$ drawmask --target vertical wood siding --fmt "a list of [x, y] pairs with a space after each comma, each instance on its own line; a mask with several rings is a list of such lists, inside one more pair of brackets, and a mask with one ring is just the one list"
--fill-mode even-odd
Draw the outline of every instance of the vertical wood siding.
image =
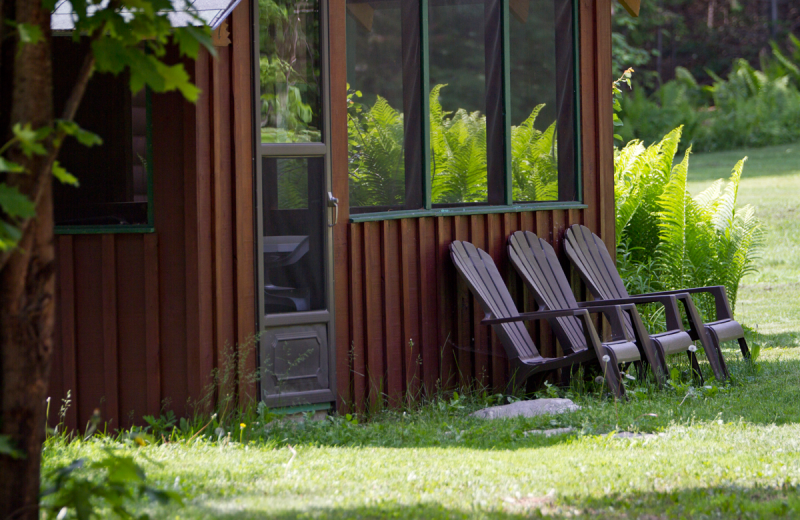
[[[331, 52], [333, 187], [342, 204], [340, 222], [334, 229], [338, 406], [342, 412], [417, 398], [421, 390], [429, 392], [461, 383], [477, 383], [498, 389], [505, 387], [510, 368], [503, 347], [488, 327], [481, 327], [482, 311], [451, 264], [448, 246], [454, 240], [469, 240], [492, 255], [519, 306], [526, 311], [535, 310], [534, 299], [510, 267], [506, 251], [506, 238], [516, 230], [529, 230], [548, 240], [560, 254], [564, 230], [572, 224], [585, 224], [601, 236], [614, 251], [613, 151], [611, 104], [611, 33], [609, 0], [579, 0], [580, 46], [582, 185], [585, 209], [465, 216], [431, 217], [380, 222], [348, 223], [346, 113], [336, 107], [345, 107], [345, 0], [331, 0]], [[544, 356], [561, 354], [548, 324], [535, 323], [528, 326]], [[581, 299], [587, 295], [578, 278], [571, 273], [574, 288]], [[562, 254], [562, 266], [569, 266]]]
[[[218, 49], [218, 60], [204, 52], [196, 63], [185, 64], [204, 94], [194, 106], [175, 94], [153, 95], [155, 234], [57, 236], [57, 288], [56, 345], [51, 381], [51, 424], [68, 389], [73, 397], [66, 418], [69, 427], [83, 426], [96, 407], [112, 427], [140, 422], [143, 414], [157, 414], [165, 399], [177, 414], [191, 413], [191, 401], [201, 397], [212, 370], [229, 360], [224, 346], [250, 344], [256, 329], [251, 74], [251, 22], [248, 4], [242, 3], [229, 18], [232, 46]], [[481, 311], [451, 264], [448, 246], [453, 239], [472, 241], [492, 255], [517, 302], [523, 310], [534, 310], [534, 299], [510, 267], [505, 248], [506, 236], [518, 230], [530, 230], [551, 241], [559, 252], [564, 229], [579, 222], [600, 234], [614, 251], [613, 167], [610, 92], [610, 0], [580, 0], [582, 189], [586, 209], [466, 216], [435, 217], [355, 224], [348, 223], [345, 0], [329, 0], [332, 191], [340, 200], [340, 219], [334, 230], [334, 258], [337, 407], [341, 412], [418, 398], [422, 392], [474, 381], [502, 389], [510, 373], [503, 347], [488, 328], [480, 326]], [[533, 324], [531, 330], [544, 355], [557, 355], [557, 347], [547, 324]], [[251, 349], [236, 353], [246, 370], [255, 371], [256, 353]], [[239, 380], [239, 389], [248, 398], [256, 397], [253, 381]], [[575, 291], [586, 297], [573, 274]]]
[[[196, 106], [186, 102], [178, 93], [153, 94], [152, 103], [155, 234], [62, 235], [56, 238], [57, 266], [57, 305], [55, 347], [50, 388], [50, 424], [56, 423], [61, 401], [70, 390], [72, 403], [65, 417], [68, 428], [83, 427], [97, 407], [110, 429], [142, 422], [142, 415], [159, 413], [163, 403], [180, 415], [190, 414], [194, 403], [205, 394], [214, 368], [224, 369], [224, 362], [237, 363], [236, 345], [250, 343], [241, 364], [254, 371], [256, 355], [252, 348], [255, 326], [252, 124], [250, 90], [251, 80], [249, 6], [245, 2], [236, 9], [228, 22], [235, 47], [219, 47], [216, 60], [203, 49], [197, 61], [184, 64], [202, 91]], [[256, 395], [252, 378], [239, 387], [248, 398]], [[172, 60], [178, 62], [177, 52], [172, 48]], [[232, 385], [220, 391], [232, 392]]]

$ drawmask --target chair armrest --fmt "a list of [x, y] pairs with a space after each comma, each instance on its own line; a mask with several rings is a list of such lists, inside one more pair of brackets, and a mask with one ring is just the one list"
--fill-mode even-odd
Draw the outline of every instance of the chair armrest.
[[619, 305], [594, 305], [586, 309], [591, 313], [603, 313], [611, 326], [611, 341], [617, 341], [621, 340], [628, 341], [634, 341], [635, 338], [630, 337], [628, 331], [623, 322], [624, 318], [623, 311], [628, 311], [631, 309], [636, 309], [635, 304], [630, 303]]
[[589, 312], [584, 309], [564, 309], [562, 310], [556, 310], [540, 311], [520, 314], [516, 316], [501, 318], [496, 318], [486, 317], [481, 322], [482, 325], [494, 325], [513, 322], [539, 320], [546, 320], [561, 317], [576, 316], [574, 317], [589, 316]]
[[589, 302], [582, 302], [578, 304], [580, 308], [588, 308], [601, 307], [605, 305], [635, 304], [658, 303], [664, 305], [665, 311], [666, 324], [668, 330], [683, 330], [682, 322], [676, 301], [682, 297], [687, 298], [691, 297], [684, 292], [677, 291], [670, 294], [654, 293], [643, 295], [632, 296], [625, 298], [606, 300], [597, 300]]
[[710, 294], [714, 297], [715, 301], [716, 314], [717, 320], [733, 319], [733, 317], [727, 295], [726, 290], [724, 286], [711, 286], [685, 289], [670, 291], [665, 291], [654, 293], [650, 293], [646, 296], [676, 295], [683, 294], [691, 294], [706, 293]]

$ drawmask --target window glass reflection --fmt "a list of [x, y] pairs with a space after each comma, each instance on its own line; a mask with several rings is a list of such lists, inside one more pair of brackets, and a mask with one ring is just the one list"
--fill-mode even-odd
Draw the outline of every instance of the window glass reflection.
[[[128, 74], [115, 75], [98, 73], [92, 77], [75, 118], [80, 126], [99, 135], [104, 142], [90, 149], [71, 138], [65, 140], [59, 155], [59, 162], [80, 181], [80, 187], [53, 182], [54, 224], [65, 226], [115, 226], [148, 224], [148, 184], [147, 135], [148, 121], [147, 96], [144, 88], [134, 95], [130, 92]], [[89, 42], [85, 40], [78, 43], [67, 37], [55, 37], [52, 42], [55, 113], [62, 111], [78, 71], [78, 67], [89, 48]]]
[[429, 5], [430, 99], [431, 183], [433, 204], [482, 203], [487, 202], [486, 67], [485, 62], [486, 4], [482, 1], [466, 1], [432, 0]]
[[263, 247], [265, 310], [266, 314], [320, 310], [325, 308], [324, 259], [325, 208], [324, 203], [324, 158], [265, 158], [262, 163], [264, 214], [263, 231]]
[[261, 139], [263, 143], [322, 142], [321, 125], [322, 104], [321, 97], [321, 57], [320, 46], [321, 34], [319, 0], [259, 0], [259, 48]]
[[351, 213], [421, 208], [423, 204], [422, 198], [421, 91], [420, 54], [420, 2], [392, 0], [347, 0], [347, 76], [349, 88], [348, 97], [348, 145], [350, 201]]
[[573, 108], [574, 104], [572, 7], [571, 0], [509, 0], [510, 24], [511, 129], [513, 196], [515, 202], [559, 200], [558, 182], [560, 169], [565, 176], [574, 171]]

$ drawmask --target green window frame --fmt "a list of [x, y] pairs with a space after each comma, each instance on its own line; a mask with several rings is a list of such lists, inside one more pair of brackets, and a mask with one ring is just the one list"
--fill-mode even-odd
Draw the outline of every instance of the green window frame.
[[[487, 15], [486, 32], [499, 28], [500, 34], [487, 35], [486, 41], [493, 37], [500, 43], [485, 53], [489, 61], [486, 65], [487, 177], [486, 201], [478, 203], [435, 204], [433, 198], [431, 180], [431, 139], [430, 118], [431, 66], [429, 18], [431, 0], [400, 0], [399, 16], [403, 35], [403, 97], [401, 115], [405, 115], [404, 129], [405, 197], [403, 204], [389, 205], [379, 207], [351, 205], [350, 222], [357, 222], [430, 216], [502, 213], [563, 209], [585, 208], [581, 186], [580, 98], [579, 11], [577, 0], [567, 0], [571, 9], [568, 23], [571, 30], [571, 111], [568, 115], [572, 130], [571, 157], [565, 160], [569, 167], [558, 167], [558, 200], [522, 202], [513, 200], [511, 125], [511, 0], [484, 0]], [[362, 6], [369, 0], [348, 0], [348, 82], [355, 64], [352, 58], [355, 22], [372, 24], [374, 14]], [[420, 87], [416, 104], [408, 101], [409, 86], [418, 85], [406, 77], [418, 70]], [[409, 33], [419, 37], [412, 43], [418, 45], [419, 53], [409, 53]], [[418, 16], [418, 26], [414, 27], [406, 20]], [[413, 159], [421, 154], [421, 165], [416, 166]], [[409, 54], [417, 60], [409, 69]], [[490, 101], [499, 95], [500, 101], [490, 106]], [[356, 93], [354, 88], [348, 92], [351, 101]], [[421, 150], [410, 150], [418, 142]], [[561, 129], [560, 114], [556, 122]], [[413, 167], [422, 171], [413, 173]]]

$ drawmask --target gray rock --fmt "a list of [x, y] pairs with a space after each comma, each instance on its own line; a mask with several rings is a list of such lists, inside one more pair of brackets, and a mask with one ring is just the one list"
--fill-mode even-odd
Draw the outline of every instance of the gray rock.
[[523, 434], [526, 438], [529, 434], [532, 435], [543, 435], [546, 437], [557, 435], [566, 434], [575, 431], [575, 427], [566, 427], [564, 428], [559, 428], [543, 430], [532, 430], [524, 432]]
[[508, 418], [517, 416], [530, 417], [547, 414], [558, 414], [578, 410], [581, 408], [569, 399], [555, 398], [547, 398], [528, 401], [519, 401], [511, 404], [486, 408], [472, 413], [471, 416], [486, 419]]
[[618, 432], [614, 434], [614, 438], [653, 438], [658, 436], [657, 434], [649, 433], [637, 433], [624, 431], [622, 432]]

